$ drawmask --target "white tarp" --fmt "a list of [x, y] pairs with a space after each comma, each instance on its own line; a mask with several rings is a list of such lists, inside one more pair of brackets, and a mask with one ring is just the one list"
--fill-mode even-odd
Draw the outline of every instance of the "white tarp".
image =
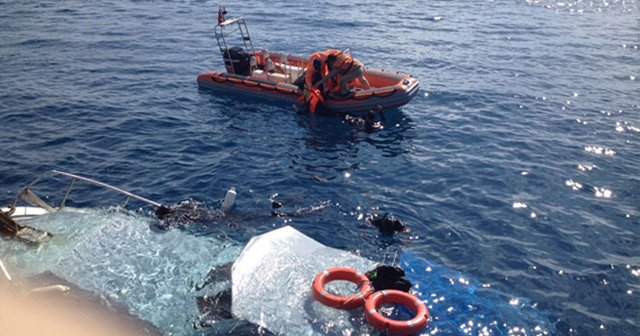
[[[235, 316], [259, 325], [277, 334], [298, 335], [365, 335], [372, 330], [364, 323], [362, 308], [351, 311], [346, 311], [325, 307], [314, 299], [311, 291], [312, 281], [319, 272], [334, 267], [350, 267], [365, 272], [376, 266], [372, 261], [345, 251], [325, 246], [308, 237], [291, 227], [287, 226], [253, 238], [245, 247], [233, 266], [232, 277], [232, 311]], [[354, 285], [350, 289], [355, 292], [357, 290]]]

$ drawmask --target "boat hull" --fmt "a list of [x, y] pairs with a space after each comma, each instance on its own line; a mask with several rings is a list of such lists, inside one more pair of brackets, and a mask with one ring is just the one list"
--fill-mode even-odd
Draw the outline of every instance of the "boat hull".
[[[361, 90], [357, 91], [349, 97], [344, 99], [330, 98], [325, 99], [325, 107], [329, 110], [335, 112], [350, 113], [365, 112], [374, 107], [379, 105], [386, 109], [395, 108], [405, 105], [419, 92], [419, 81], [408, 74], [379, 69], [367, 69], [365, 73], [372, 83], [373, 88], [368, 90]], [[251, 96], [261, 99], [297, 104], [301, 104], [303, 93], [295, 86], [291, 84], [272, 81], [251, 77], [219, 72], [205, 72], [198, 76], [197, 81], [199, 88]], [[386, 84], [383, 86], [375, 86], [376, 82]]]

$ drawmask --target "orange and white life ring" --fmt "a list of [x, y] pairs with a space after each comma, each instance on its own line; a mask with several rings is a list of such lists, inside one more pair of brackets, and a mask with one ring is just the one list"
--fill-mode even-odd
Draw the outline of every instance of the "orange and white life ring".
[[[367, 298], [374, 290], [368, 278], [363, 273], [351, 268], [341, 267], [336, 268], [331, 268], [318, 274], [314, 279], [312, 287], [314, 296], [318, 301], [327, 306], [340, 309], [349, 310], [363, 306]], [[348, 281], [357, 284], [359, 288], [359, 292], [349, 296], [338, 296], [325, 291], [324, 286], [330, 281], [339, 280]]]
[[[425, 304], [420, 300], [411, 294], [397, 290], [382, 290], [371, 295], [365, 302], [365, 317], [368, 323], [377, 330], [386, 334], [397, 336], [402, 336], [411, 335], [419, 333], [427, 327], [429, 318], [428, 310]], [[378, 308], [384, 304], [400, 304], [406, 306], [415, 313], [415, 317], [409, 320], [393, 320], [383, 316], [378, 312]]]

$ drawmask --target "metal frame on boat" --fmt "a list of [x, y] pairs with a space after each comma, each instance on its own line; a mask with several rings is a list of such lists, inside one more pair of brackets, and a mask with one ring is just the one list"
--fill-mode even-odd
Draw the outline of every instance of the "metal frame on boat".
[[[15, 196], [11, 204], [0, 209], [2, 211], [16, 221], [22, 221], [33, 217], [56, 212], [64, 208], [69, 196], [75, 185], [76, 181], [80, 181], [104, 188], [121, 194], [127, 196], [127, 202], [132, 198], [152, 206], [157, 209], [166, 208], [160, 203], [135, 194], [117, 187], [93, 179], [70, 173], [57, 170], [52, 170], [38, 177], [28, 185], [22, 188]], [[34, 185], [52, 175], [63, 176], [71, 179], [61, 202], [57, 207], [49, 204], [37, 195], [33, 190]], [[20, 205], [21, 201], [29, 205]]]

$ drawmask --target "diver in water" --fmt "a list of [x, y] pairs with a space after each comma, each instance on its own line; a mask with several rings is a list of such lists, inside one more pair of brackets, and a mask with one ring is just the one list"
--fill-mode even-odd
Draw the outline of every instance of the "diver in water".
[[[371, 109], [370, 109], [365, 117], [358, 117], [347, 115], [344, 116], [344, 121], [353, 126], [365, 128], [363, 129], [367, 132], [372, 132], [375, 130], [382, 129], [385, 118], [382, 106], [378, 105]], [[380, 116], [380, 121], [376, 121], [376, 117], [379, 112]]]
[[400, 291], [409, 292], [412, 286], [411, 282], [405, 278], [405, 272], [401, 267], [389, 265], [380, 265], [374, 269], [365, 273], [368, 279], [370, 280], [375, 291], [391, 289], [400, 290]]
[[396, 232], [405, 233], [409, 231], [403, 222], [388, 213], [381, 216], [377, 214], [373, 214], [367, 219], [369, 223], [379, 229], [380, 232], [386, 234], [392, 234]]

